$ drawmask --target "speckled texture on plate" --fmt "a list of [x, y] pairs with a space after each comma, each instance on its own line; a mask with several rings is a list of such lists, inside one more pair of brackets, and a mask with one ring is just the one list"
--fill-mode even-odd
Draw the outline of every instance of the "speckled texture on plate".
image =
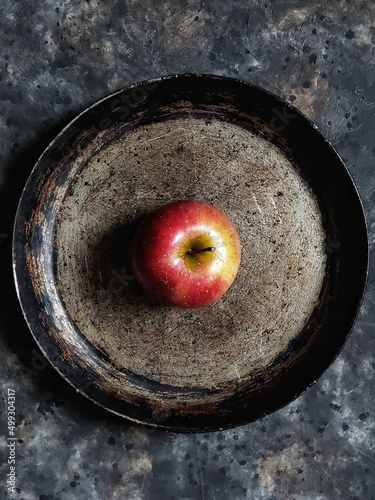
[[[160, 383], [183, 387], [200, 387], [215, 388], [232, 381], [238, 382], [267, 367], [303, 329], [319, 299], [325, 273], [325, 235], [317, 202], [296, 169], [275, 146], [239, 127], [219, 121], [186, 117], [145, 126], [121, 137], [92, 157], [77, 179], [61, 206], [55, 243], [57, 254], [57, 284], [68, 315], [91, 342], [106, 353], [117, 366], [145, 376]], [[115, 294], [110, 284], [114, 269], [120, 276], [126, 263], [124, 250], [117, 258], [117, 263], [104, 254], [103, 247], [110, 254], [116, 233], [149, 211], [174, 199], [198, 199], [210, 202], [225, 212], [235, 224], [242, 239], [242, 262], [238, 276], [225, 298], [209, 307], [193, 311], [150, 306], [140, 295], [135, 281], [131, 281]]]
[[[72, 390], [45, 364], [23, 320], [13, 291], [10, 255], [10, 236], [15, 208], [24, 182], [40, 152], [72, 116], [107, 93], [148, 77], [188, 71], [238, 76], [284, 96], [315, 121], [344, 158], [358, 186], [368, 217], [371, 250], [374, 244], [375, 204], [373, 124], [375, 107], [374, 72], [375, 5], [369, 1], [275, 1], [256, 5], [241, 1], [152, 2], [140, 0], [111, 3], [60, 1], [13, 2], [4, 0], [1, 6], [2, 74], [0, 84], [1, 114], [1, 229], [2, 287], [6, 290], [1, 317], [2, 396], [9, 387], [17, 391], [17, 496], [28, 500], [128, 498], [133, 499], [292, 499], [375, 499], [374, 356], [373, 352], [374, 294], [374, 268], [371, 264], [366, 297], [352, 334], [340, 356], [315, 386], [286, 408], [258, 422], [230, 431], [189, 436], [146, 430], [102, 413]], [[10, 468], [4, 458], [1, 468], [2, 488]], [[5, 452], [6, 424], [2, 418], [2, 445]]]

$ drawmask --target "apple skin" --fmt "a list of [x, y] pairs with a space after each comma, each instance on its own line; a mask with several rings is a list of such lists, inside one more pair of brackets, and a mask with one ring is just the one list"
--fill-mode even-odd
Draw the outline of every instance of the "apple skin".
[[133, 274], [146, 293], [164, 305], [186, 308], [197, 308], [205, 306], [217, 300], [229, 289], [237, 274], [241, 259], [241, 246], [237, 231], [227, 216], [213, 205], [197, 200], [179, 200], [164, 205], [148, 215], [139, 225], [132, 240], [131, 251], [131, 265]]

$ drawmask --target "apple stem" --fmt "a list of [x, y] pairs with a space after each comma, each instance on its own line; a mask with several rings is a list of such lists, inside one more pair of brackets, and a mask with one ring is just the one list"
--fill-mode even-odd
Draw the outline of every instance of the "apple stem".
[[187, 251], [188, 256], [189, 255], [201, 253], [206, 252], [212, 252], [216, 250], [216, 248], [214, 247], [206, 247], [206, 248], [195, 250], [191, 248]]

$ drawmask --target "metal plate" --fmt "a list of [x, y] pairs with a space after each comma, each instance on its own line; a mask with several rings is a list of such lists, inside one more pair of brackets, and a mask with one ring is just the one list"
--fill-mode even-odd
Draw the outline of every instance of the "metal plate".
[[[93, 105], [66, 127], [41, 156], [30, 176], [19, 204], [14, 231], [14, 274], [20, 302], [29, 327], [44, 354], [63, 377], [88, 398], [111, 411], [135, 421], [178, 431], [216, 430], [252, 421], [288, 403], [314, 382], [338, 354], [352, 326], [364, 291], [368, 260], [367, 232], [362, 208], [356, 189], [340, 158], [311, 122], [294, 108], [264, 90], [236, 80], [208, 75], [179, 75], [146, 82], [122, 90]], [[171, 200], [189, 198], [205, 200], [226, 212], [238, 229], [242, 244], [241, 269], [232, 287], [219, 302], [193, 311], [163, 307], [146, 298], [130, 274], [128, 263], [130, 239], [139, 221], [149, 211]]]

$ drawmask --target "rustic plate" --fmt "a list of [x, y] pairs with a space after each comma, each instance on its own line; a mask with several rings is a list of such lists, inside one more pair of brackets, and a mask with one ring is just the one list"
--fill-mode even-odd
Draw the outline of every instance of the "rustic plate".
[[[288, 403], [314, 382], [338, 354], [352, 326], [359, 307], [366, 280], [368, 255], [367, 233], [363, 211], [356, 189], [341, 160], [315, 126], [293, 107], [264, 90], [234, 79], [205, 75], [179, 75], [141, 83], [115, 93], [90, 107], [69, 124], [45, 151], [32, 171], [20, 201], [14, 232], [14, 274], [20, 302], [28, 325], [44, 354], [63, 377], [86, 396], [108, 410], [132, 420], [179, 431], [203, 431], [229, 427], [252, 421]], [[241, 270], [229, 292], [217, 304], [196, 310], [182, 310], [160, 306], [144, 296], [128, 270], [128, 248], [135, 226], [147, 212], [169, 201], [194, 197], [214, 204], [230, 217], [240, 233], [243, 249]]]

